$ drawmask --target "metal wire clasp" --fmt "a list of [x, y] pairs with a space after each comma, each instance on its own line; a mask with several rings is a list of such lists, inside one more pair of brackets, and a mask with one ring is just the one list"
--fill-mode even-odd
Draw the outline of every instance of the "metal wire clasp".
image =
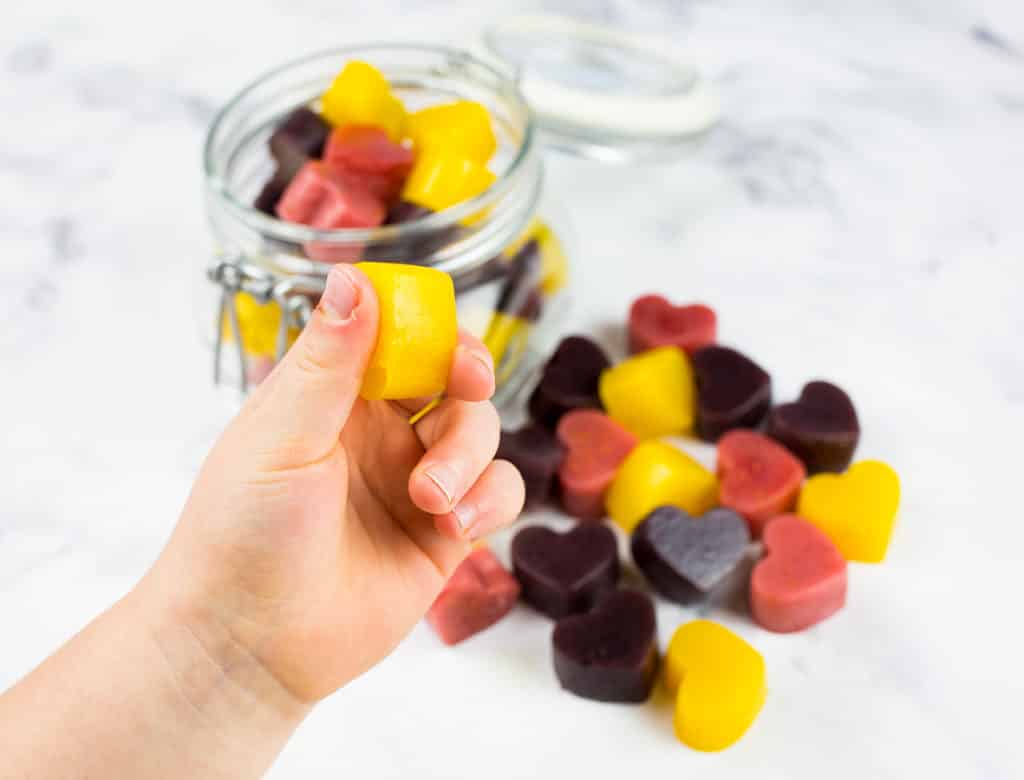
[[221, 291], [215, 326], [213, 378], [216, 385], [221, 383], [223, 354], [225, 342], [225, 327], [230, 329], [237, 355], [239, 374], [239, 388], [244, 394], [248, 389], [247, 357], [237, 308], [236, 297], [238, 292], [245, 292], [261, 304], [275, 302], [280, 306], [282, 314], [275, 345], [275, 361], [280, 360], [288, 349], [288, 335], [290, 328], [303, 328], [324, 289], [325, 281], [323, 277], [298, 275], [280, 276], [262, 266], [246, 261], [241, 256], [220, 256], [207, 269], [207, 279], [221, 287]]

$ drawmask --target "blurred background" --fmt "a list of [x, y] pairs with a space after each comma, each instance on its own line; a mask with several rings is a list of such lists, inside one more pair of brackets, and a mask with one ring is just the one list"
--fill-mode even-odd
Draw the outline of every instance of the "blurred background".
[[[466, 777], [473, 771], [508, 777], [699, 769], [704, 777], [730, 777], [755, 769], [766, 777], [904, 777], [910, 772], [944, 777], [1015, 778], [1024, 770], [1017, 727], [1024, 688], [1016, 671], [1020, 630], [1016, 572], [1022, 561], [1018, 487], [1024, 419], [1024, 218], [1024, 5], [1012, 0], [865, 0], [861, 3], [733, 0], [612, 0], [531, 4], [663, 39], [693, 60], [723, 102], [720, 124], [682, 157], [619, 166], [547, 153], [545, 190], [573, 220], [573, 303], [564, 329], [595, 333], [619, 356], [624, 352], [623, 322], [631, 298], [650, 290], [717, 308], [722, 338], [772, 370], [778, 399], [793, 398], [807, 379], [826, 376], [844, 386], [858, 404], [865, 436], [859, 454], [892, 462], [905, 482], [900, 523], [887, 564], [852, 571], [850, 605], [840, 619], [799, 637], [775, 637], [743, 627], [768, 658], [770, 695], [759, 723], [738, 748], [720, 756], [701, 756], [674, 743], [665, 715], [590, 705], [560, 694], [549, 669], [546, 626], [521, 614], [471, 646], [448, 651], [423, 627], [383, 666], [324, 704], [301, 730], [271, 776]], [[0, 28], [0, 399], [0, 688], [5, 688], [138, 580], [169, 534], [202, 458], [239, 401], [236, 393], [212, 387], [210, 354], [193, 303], [213, 250], [204, 213], [200, 147], [216, 108], [259, 72], [312, 50], [371, 41], [416, 41], [468, 46], [511, 6], [494, 0], [376, 0], [373, 4], [320, 0], [147, 3], [42, 1], [5, 7]], [[675, 607], [661, 630], [666, 637], [688, 611]]]

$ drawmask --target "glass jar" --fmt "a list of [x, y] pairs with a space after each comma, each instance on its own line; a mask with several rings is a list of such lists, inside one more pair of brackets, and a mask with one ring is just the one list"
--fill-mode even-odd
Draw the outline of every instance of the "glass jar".
[[[331, 263], [318, 259], [392, 261], [427, 265], [450, 273], [456, 286], [460, 325], [484, 340], [495, 356], [500, 397], [510, 395], [550, 346], [569, 299], [565, 219], [542, 200], [543, 168], [531, 113], [515, 81], [496, 68], [464, 52], [441, 47], [410, 45], [373, 45], [340, 49], [307, 56], [264, 74], [231, 99], [213, 120], [204, 145], [204, 166], [208, 214], [216, 247], [203, 297], [202, 317], [213, 339], [215, 381], [236, 383], [243, 391], [265, 376], [294, 340], [319, 298]], [[291, 111], [301, 106], [317, 107], [319, 97], [349, 60], [362, 60], [379, 68], [409, 110], [456, 99], [476, 100], [489, 110], [498, 147], [489, 165], [497, 179], [484, 193], [445, 210], [403, 222], [364, 229], [320, 230], [271, 217], [252, 205], [275, 169], [267, 139]]]

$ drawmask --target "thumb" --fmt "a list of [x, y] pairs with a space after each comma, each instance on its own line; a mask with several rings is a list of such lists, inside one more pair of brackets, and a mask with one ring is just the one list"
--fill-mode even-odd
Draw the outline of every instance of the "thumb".
[[251, 447], [268, 468], [287, 468], [301, 466], [325, 457], [335, 446], [358, 396], [369, 358], [376, 344], [379, 314], [377, 295], [365, 274], [350, 264], [338, 264], [330, 270], [321, 300], [297, 340], [268, 379], [254, 392], [239, 420]]

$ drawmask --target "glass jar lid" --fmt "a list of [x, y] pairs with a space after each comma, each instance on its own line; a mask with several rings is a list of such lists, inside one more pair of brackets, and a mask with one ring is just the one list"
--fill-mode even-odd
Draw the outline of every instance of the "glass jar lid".
[[656, 38], [623, 32], [608, 27], [553, 14], [534, 14], [509, 17], [485, 28], [478, 46], [482, 55], [513, 71], [549, 146], [578, 155], [611, 162], [670, 157], [685, 150], [716, 123], [720, 115], [719, 100], [695, 66], [681, 51]]

